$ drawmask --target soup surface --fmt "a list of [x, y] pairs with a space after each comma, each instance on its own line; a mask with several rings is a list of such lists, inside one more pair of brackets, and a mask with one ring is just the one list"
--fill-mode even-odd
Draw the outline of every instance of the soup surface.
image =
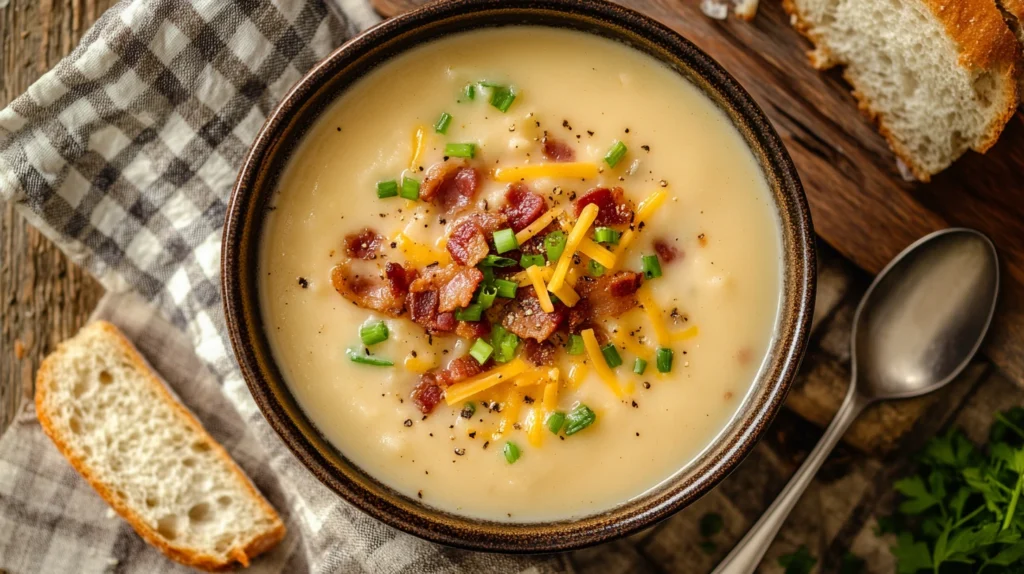
[[275, 358], [301, 407], [327, 438], [366, 472], [410, 497], [458, 514], [510, 522], [564, 519], [607, 510], [645, 492], [683, 468], [708, 446], [740, 406], [768, 351], [780, 300], [781, 250], [769, 188], [754, 157], [726, 116], [694, 86], [658, 62], [622, 44], [582, 33], [548, 28], [513, 27], [460, 33], [415, 49], [381, 66], [347, 90], [311, 127], [279, 182], [262, 238], [260, 302]]

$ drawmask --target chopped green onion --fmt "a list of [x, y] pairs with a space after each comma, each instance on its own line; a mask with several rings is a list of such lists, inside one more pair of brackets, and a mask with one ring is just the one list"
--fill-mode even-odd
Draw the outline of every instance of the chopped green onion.
[[468, 84], [463, 91], [463, 95], [469, 100], [474, 100], [476, 91], [474, 84]]
[[471, 418], [476, 412], [476, 407], [474, 403], [468, 400], [463, 407], [461, 411], [460, 416], [467, 419]]
[[585, 350], [583, 339], [580, 335], [576, 334], [570, 334], [566, 352], [570, 355], [580, 355], [584, 354]]
[[393, 197], [398, 195], [398, 186], [396, 180], [388, 180], [382, 181], [376, 183], [377, 193], [377, 197], [382, 199]]
[[489, 254], [477, 265], [481, 267], [510, 267], [516, 265], [516, 260], [509, 258]]
[[352, 362], [373, 366], [392, 366], [394, 365], [393, 361], [363, 354], [353, 349], [348, 349], [346, 353]]
[[489, 359], [493, 352], [493, 347], [482, 338], [478, 338], [470, 349], [469, 354], [482, 365]]
[[590, 408], [583, 404], [580, 404], [569, 413], [566, 418], [566, 422], [564, 434], [570, 436], [584, 429], [594, 423], [596, 419], [596, 415]]
[[509, 464], [513, 464], [520, 458], [521, 454], [520, 450], [515, 444], [509, 441], [504, 444], [503, 453], [504, 457]]
[[434, 126], [435, 132], [442, 134], [445, 134], [452, 120], [452, 116], [446, 112], [443, 112], [437, 121]]
[[420, 183], [417, 179], [410, 177], [403, 177], [400, 196], [406, 199], [414, 200], [418, 200], [419, 197]]
[[490, 100], [490, 104], [504, 113], [507, 112], [517, 96], [511, 88], [500, 86], [496, 86], [492, 88]]
[[502, 340], [508, 332], [506, 329], [499, 324], [493, 324], [491, 332], [491, 344], [496, 347], [499, 347]]
[[633, 371], [636, 374], [641, 375], [645, 372], [647, 365], [647, 361], [641, 358], [636, 358], [635, 361]]
[[491, 340], [492, 345], [496, 347], [495, 360], [500, 363], [504, 363], [509, 361], [515, 356], [515, 352], [520, 342], [518, 336], [509, 332], [500, 325], [495, 325], [492, 327]]
[[564, 231], [556, 230], [548, 234], [544, 240], [544, 245], [547, 255], [548, 260], [553, 263], [557, 261], [562, 254], [566, 246], [567, 241], [567, 237]]
[[511, 228], [506, 228], [494, 232], [493, 237], [496, 249], [499, 254], [507, 252], [515, 249], [518, 247], [518, 243], [515, 237], [515, 234]]
[[473, 158], [475, 154], [475, 144], [471, 143], [449, 143], [445, 145], [444, 156], [463, 158]]
[[498, 83], [494, 81], [488, 80], [479, 81], [479, 85], [483, 87], [491, 88], [504, 87], [503, 84]]
[[614, 369], [622, 364], [622, 360], [614, 344], [608, 344], [601, 348], [601, 351], [609, 367]]
[[621, 236], [621, 232], [609, 227], [596, 227], [594, 235], [594, 241], [598, 243], [616, 245], [618, 244]]
[[484, 284], [493, 284], [495, 280], [494, 268], [485, 266], [478, 265], [478, 269], [482, 271], [484, 278], [482, 282]]
[[673, 350], [666, 348], [659, 348], [656, 352], [656, 360], [657, 370], [662, 373], [667, 373], [671, 371], [673, 360]]
[[545, 264], [545, 260], [543, 255], [535, 254], [537, 255], [526, 254], [522, 254], [520, 261], [520, 266], [525, 269], [532, 266], [536, 266], [543, 267]]
[[359, 331], [360, 337], [364, 345], [368, 346], [385, 341], [389, 336], [389, 331], [385, 322], [381, 321], [373, 324], [365, 324], [361, 326]]
[[545, 422], [547, 427], [552, 433], [557, 435], [561, 429], [564, 423], [566, 417], [565, 414], [559, 411], [555, 411], [548, 416]]
[[497, 296], [504, 298], [515, 298], [518, 286], [518, 282], [501, 279], [495, 279], [494, 284], [497, 289]]
[[604, 275], [606, 268], [595, 260], [590, 260], [588, 263], [588, 270], [591, 275], [595, 277], [600, 277]]
[[620, 162], [627, 152], [627, 146], [621, 142], [616, 140], [603, 159], [610, 167], [614, 167]]
[[651, 279], [663, 276], [662, 275], [662, 271], [659, 260], [656, 254], [654, 255], [646, 255], [642, 256], [641, 265], [641, 269], [644, 275], [645, 279]]
[[483, 309], [489, 309], [493, 304], [498, 293], [497, 288], [492, 284], [485, 284], [480, 290], [477, 298], [477, 302], [481, 307]]
[[473, 303], [462, 309], [455, 310], [455, 319], [462, 321], [479, 321], [484, 307], [478, 303]]

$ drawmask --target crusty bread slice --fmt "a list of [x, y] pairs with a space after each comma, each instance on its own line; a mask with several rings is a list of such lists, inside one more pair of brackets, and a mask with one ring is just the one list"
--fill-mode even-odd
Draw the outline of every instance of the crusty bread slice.
[[821, 70], [840, 64], [862, 111], [875, 121], [892, 149], [918, 179], [925, 181], [952, 163], [969, 148], [983, 153], [993, 145], [1018, 106], [1016, 68], [1019, 46], [992, 0], [782, 0], [796, 27], [817, 46], [810, 54], [812, 64]]
[[[1024, 0], [999, 0], [1000, 7], [1003, 12], [1004, 18], [1021, 45], [1024, 46]], [[1019, 60], [1018, 65], [1018, 96], [1024, 100], [1024, 69], [1021, 69], [1021, 63]], [[1024, 101], [1021, 106], [1024, 107]]]
[[284, 523], [225, 451], [171, 394], [130, 342], [112, 325], [103, 321], [91, 323], [46, 358], [37, 373], [36, 410], [43, 429], [70, 463], [121, 516], [145, 539], [175, 561], [212, 572], [250, 563], [251, 558], [275, 546], [285, 535]]

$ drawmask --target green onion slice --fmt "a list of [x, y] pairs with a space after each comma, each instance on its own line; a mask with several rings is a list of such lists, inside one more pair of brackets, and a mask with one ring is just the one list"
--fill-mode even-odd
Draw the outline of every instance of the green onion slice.
[[366, 355], [354, 349], [348, 349], [346, 353], [350, 360], [355, 363], [373, 366], [392, 366], [395, 364], [390, 360]]
[[548, 416], [545, 422], [546, 426], [552, 433], [557, 435], [561, 429], [566, 419], [566, 415], [559, 411], [555, 411]]
[[654, 255], [643, 255], [641, 261], [641, 269], [644, 275], [645, 279], [651, 279], [663, 276], [662, 275], [662, 271], [658, 257], [655, 253]]
[[588, 263], [588, 271], [592, 276], [596, 277], [600, 277], [605, 274], [606, 268], [595, 260], [590, 260]]
[[627, 152], [627, 146], [620, 141], [616, 140], [611, 147], [603, 159], [610, 167], [614, 167], [620, 162]]
[[609, 367], [614, 369], [622, 364], [622, 360], [614, 344], [609, 343], [600, 349]]
[[493, 237], [496, 249], [499, 254], [507, 252], [518, 248], [518, 243], [515, 237], [515, 234], [511, 228], [506, 228], [494, 232]]
[[469, 100], [474, 100], [476, 92], [475, 86], [472, 84], [468, 84], [463, 91], [463, 95]]
[[481, 287], [477, 297], [477, 302], [481, 307], [483, 309], [489, 309], [493, 304], [498, 293], [497, 287], [492, 284], [486, 284]]
[[580, 404], [567, 415], [564, 434], [570, 436], [586, 428], [594, 423], [596, 419], [596, 414], [588, 407], [584, 404]]
[[452, 120], [452, 116], [446, 112], [443, 112], [437, 121], [434, 126], [435, 132], [442, 134], [445, 134]]
[[359, 332], [360, 337], [364, 345], [369, 346], [382, 342], [388, 339], [389, 335], [389, 331], [385, 322], [381, 321], [373, 324], [368, 323], [361, 326]]
[[497, 289], [497, 296], [504, 298], [515, 298], [518, 287], [518, 282], [501, 279], [495, 279], [494, 284]]
[[510, 88], [502, 86], [493, 86], [490, 99], [490, 104], [504, 113], [508, 111], [508, 110], [516, 98], [516, 93]]
[[460, 416], [467, 419], [471, 418], [475, 414], [476, 410], [475, 404], [471, 401], [467, 401], [460, 412]]
[[517, 264], [515, 259], [488, 254], [483, 260], [478, 263], [478, 267], [511, 267]]
[[584, 354], [585, 350], [583, 339], [579, 334], [571, 334], [567, 346], [567, 353], [570, 355], [580, 355]]
[[548, 234], [544, 240], [544, 245], [547, 255], [548, 260], [552, 262], [556, 262], [562, 254], [566, 246], [567, 241], [567, 237], [564, 231], [556, 230]]
[[474, 143], [449, 143], [445, 145], [444, 156], [463, 158], [473, 158], [475, 154], [475, 149], [476, 147]]
[[377, 193], [377, 197], [382, 199], [398, 196], [398, 183], [394, 180], [387, 180], [385, 181], [381, 181], [376, 183]]
[[545, 259], [543, 255], [535, 254], [522, 254], [520, 261], [520, 266], [525, 269], [532, 266], [538, 266], [543, 267], [545, 264]]
[[621, 235], [619, 231], [609, 227], [596, 227], [594, 234], [594, 241], [603, 244], [618, 245]]
[[482, 365], [489, 359], [493, 352], [493, 347], [482, 338], [478, 338], [470, 349], [469, 354]]
[[671, 371], [673, 360], [673, 350], [666, 348], [659, 348], [656, 352], [656, 362], [657, 370], [662, 373], [667, 373]]
[[455, 310], [455, 319], [462, 321], [479, 321], [482, 315], [483, 307], [480, 303], [473, 303], [462, 309]]
[[513, 464], [520, 458], [521, 454], [520, 450], [517, 445], [510, 441], [505, 443], [503, 450], [503, 454], [506, 460], [509, 464]]
[[420, 181], [411, 177], [403, 177], [400, 196], [406, 199], [415, 200], [419, 199]]
[[636, 358], [635, 361], [633, 371], [636, 374], [641, 375], [645, 372], [647, 365], [647, 361], [641, 358]]

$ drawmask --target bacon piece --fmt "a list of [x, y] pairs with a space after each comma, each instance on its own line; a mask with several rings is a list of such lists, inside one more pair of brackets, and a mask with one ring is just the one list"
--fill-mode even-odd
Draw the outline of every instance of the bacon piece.
[[507, 220], [504, 214], [499, 211], [489, 211], [475, 210], [460, 216], [451, 226], [452, 230], [467, 221], [471, 221], [477, 224], [481, 229], [488, 240], [490, 240], [493, 232], [509, 226]]
[[428, 331], [435, 333], [448, 333], [453, 331], [456, 329], [458, 321], [456, 320], [453, 312], [440, 312], [437, 315], [432, 325], [428, 327]]
[[675, 247], [665, 240], [659, 238], [654, 241], [653, 246], [659, 258], [662, 263], [670, 263], [683, 254]]
[[505, 196], [508, 203], [501, 211], [506, 217], [510, 226], [516, 232], [525, 228], [547, 211], [547, 203], [543, 197], [531, 191], [527, 185], [517, 182], [510, 185]]
[[336, 265], [331, 271], [331, 282], [338, 293], [358, 306], [396, 317], [402, 314], [405, 309], [405, 304], [401, 293], [396, 293], [392, 286], [391, 282], [380, 278], [358, 273], [353, 269], [350, 263]]
[[572, 147], [568, 144], [555, 138], [545, 135], [542, 140], [543, 148], [543, 153], [546, 158], [555, 162], [571, 162], [575, 160], [575, 153]]
[[420, 198], [426, 201], [435, 201], [446, 213], [451, 214], [461, 210], [469, 205], [476, 193], [479, 182], [478, 172], [465, 161], [446, 161], [434, 165], [429, 168], [420, 190]]
[[411, 399], [423, 414], [428, 414], [432, 412], [437, 405], [441, 402], [443, 395], [443, 391], [440, 387], [434, 374], [428, 372], [421, 375], [419, 382], [413, 390], [411, 394]]
[[406, 270], [401, 264], [390, 262], [386, 262], [384, 270], [385, 278], [390, 288], [395, 295], [400, 297], [404, 297], [408, 290], [410, 283], [415, 279], [418, 274], [415, 269]]
[[410, 292], [407, 297], [407, 306], [410, 312], [410, 318], [416, 323], [429, 328], [437, 318], [439, 297], [437, 291], [417, 291], [415, 292]]
[[599, 278], [583, 277], [576, 285], [576, 289], [581, 298], [585, 300], [590, 308], [591, 318], [608, 316], [617, 317], [638, 305], [635, 293], [642, 283], [642, 274], [628, 271], [620, 271], [612, 275], [607, 275]]
[[578, 334], [583, 330], [592, 326], [593, 315], [593, 311], [588, 301], [582, 298], [576, 305], [571, 308], [568, 313], [567, 323], [568, 331], [574, 334]]
[[459, 337], [473, 341], [478, 338], [487, 338], [490, 334], [491, 330], [491, 326], [489, 322], [485, 320], [479, 321], [459, 321], [455, 329], [455, 334]]
[[556, 352], [556, 346], [549, 341], [539, 342], [532, 339], [527, 339], [524, 343], [522, 352], [524, 357], [536, 366], [549, 366], [553, 365]]
[[384, 239], [384, 238], [369, 228], [364, 228], [357, 232], [350, 234], [345, 237], [345, 244], [346, 252], [349, 257], [367, 260], [376, 259], [378, 250]]
[[565, 306], [561, 304], [556, 304], [554, 312], [548, 314], [542, 310], [533, 286], [518, 289], [516, 298], [507, 308], [507, 313], [502, 320], [502, 324], [506, 329], [524, 339], [531, 338], [537, 341], [543, 341], [549, 338], [565, 320], [567, 315]]
[[459, 222], [454, 228], [447, 241], [447, 249], [455, 262], [470, 267], [474, 266], [486, 257], [490, 249], [487, 238], [481, 226], [475, 220], [467, 219]]
[[612, 189], [600, 187], [592, 189], [574, 201], [575, 213], [577, 217], [588, 204], [596, 204], [599, 210], [595, 225], [612, 225], [623, 224], [631, 221], [633, 217], [633, 207], [631, 202], [624, 198], [622, 187], [616, 187]]
[[457, 271], [440, 289], [439, 311], [443, 312], [450, 311], [468, 306], [472, 301], [473, 296], [478, 286], [484, 277], [482, 272], [476, 268], [468, 267]]
[[455, 384], [483, 372], [482, 366], [472, 357], [468, 355], [456, 358], [449, 362], [448, 366], [441, 370], [436, 375], [436, 379], [438, 383], [448, 386]]

